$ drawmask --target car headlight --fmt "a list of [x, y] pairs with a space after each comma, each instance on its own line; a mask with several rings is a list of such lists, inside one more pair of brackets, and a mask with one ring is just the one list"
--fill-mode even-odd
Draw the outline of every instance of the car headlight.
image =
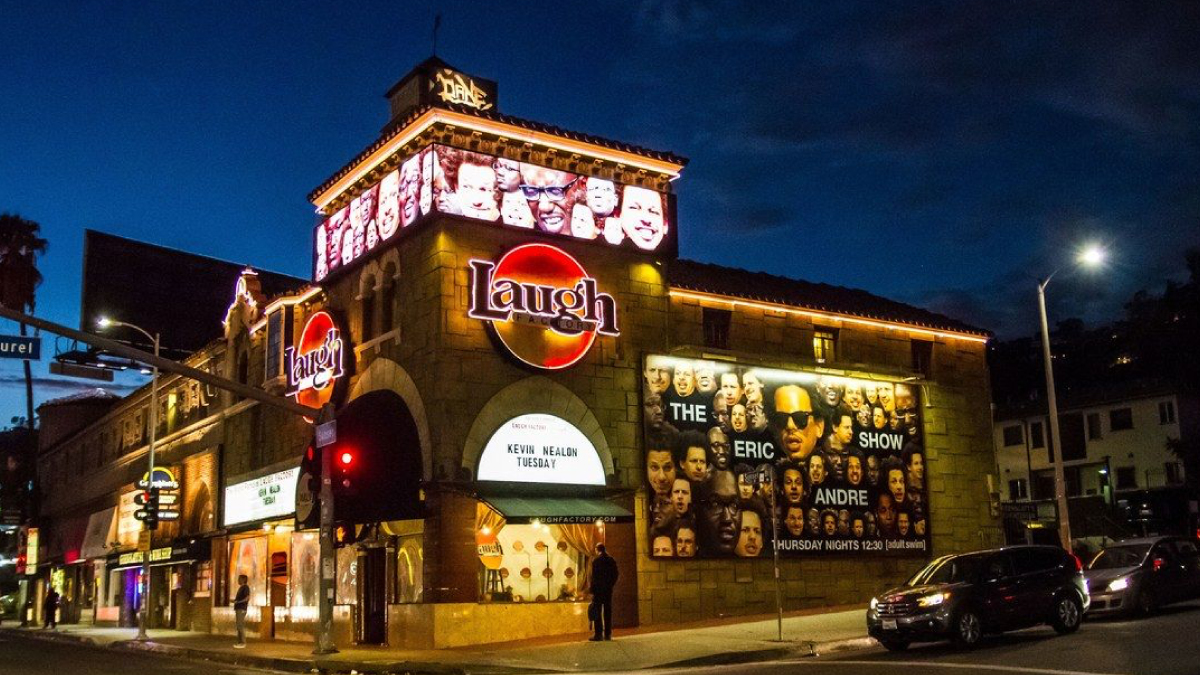
[[1117, 579], [1116, 579], [1109, 583], [1107, 589], [1109, 591], [1118, 591], [1125, 590], [1128, 586], [1128, 577], [1122, 577]]
[[878, 604], [878, 599], [873, 597], [870, 602], [869, 606], [871, 610], [876, 610], [879, 603]]
[[920, 607], [928, 607], [940, 605], [950, 598], [950, 592], [940, 592], [919, 598], [917, 602]]

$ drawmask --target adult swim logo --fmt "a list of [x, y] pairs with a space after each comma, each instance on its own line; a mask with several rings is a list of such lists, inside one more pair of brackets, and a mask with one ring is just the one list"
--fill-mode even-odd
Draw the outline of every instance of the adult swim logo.
[[319, 409], [332, 398], [335, 381], [344, 374], [344, 342], [332, 316], [326, 312], [318, 312], [308, 319], [298, 344], [285, 350], [285, 365], [287, 377], [287, 396], [295, 396], [298, 403]]
[[476, 259], [469, 262], [471, 287], [468, 316], [488, 322], [506, 349], [523, 362], [542, 369], [559, 369], [571, 366], [585, 355], [599, 334], [614, 336], [619, 335], [616, 304], [613, 296], [599, 291], [596, 282], [573, 257], [560, 249], [546, 244], [534, 243], [519, 246], [509, 251], [497, 262]]

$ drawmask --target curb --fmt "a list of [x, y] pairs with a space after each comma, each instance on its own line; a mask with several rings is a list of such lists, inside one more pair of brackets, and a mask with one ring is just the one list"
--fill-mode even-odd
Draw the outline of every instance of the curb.
[[[544, 669], [483, 664], [452, 664], [404, 661], [386, 662], [357, 662], [320, 658], [304, 659], [258, 656], [242, 653], [231, 653], [149, 642], [126, 640], [101, 644], [89, 637], [64, 633], [0, 627], [0, 634], [50, 642], [62, 642], [100, 649], [122, 652], [150, 653], [183, 659], [295, 673], [357, 673], [363, 675], [402, 673], [409, 675], [511, 675], [517, 673], [575, 673], [587, 671]], [[828, 653], [868, 648], [877, 644], [873, 638], [860, 637], [820, 642], [799, 641], [783, 646], [762, 649], [725, 652], [649, 666], [637, 670], [656, 670], [744, 664], [812, 657]]]

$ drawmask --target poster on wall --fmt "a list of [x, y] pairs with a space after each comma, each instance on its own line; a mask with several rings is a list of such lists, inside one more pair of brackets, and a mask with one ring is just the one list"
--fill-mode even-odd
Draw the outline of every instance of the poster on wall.
[[431, 145], [408, 159], [314, 229], [314, 281], [318, 281], [346, 267], [431, 212], [461, 216], [517, 230], [530, 230], [649, 252], [669, 250], [673, 233], [667, 195], [652, 189], [440, 145]]
[[[769, 556], [775, 545], [783, 557], [816, 554], [923, 554], [929, 550], [929, 517], [918, 387], [906, 384], [649, 354], [643, 364], [643, 420], [646, 478], [650, 497], [649, 524], [651, 556], [717, 558]], [[772, 512], [777, 516], [778, 538], [772, 538]]]

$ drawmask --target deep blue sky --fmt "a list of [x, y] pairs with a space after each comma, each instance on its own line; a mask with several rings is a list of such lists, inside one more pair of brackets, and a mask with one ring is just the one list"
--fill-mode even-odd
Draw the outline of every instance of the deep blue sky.
[[[433, 16], [443, 13], [439, 56], [468, 72], [499, 81], [501, 111], [685, 155], [692, 160], [678, 183], [682, 256], [860, 288], [945, 312], [1010, 337], [1034, 332], [1034, 278], [1069, 258], [1071, 246], [1091, 237], [1111, 243], [1117, 256], [1105, 275], [1055, 280], [1051, 319], [1077, 315], [1094, 322], [1115, 318], [1131, 292], [1183, 276], [1183, 248], [1200, 244], [1200, 15], [1197, 2], [763, 3], [647, 0], [635, 3], [533, 2], [174, 2], [2, 3], [5, 37], [0, 43], [0, 208], [39, 221], [49, 242], [38, 313], [72, 325], [78, 321], [82, 231], [87, 227], [288, 273], [307, 276], [313, 212], [304, 195], [373, 140], [388, 117], [384, 91], [430, 51]], [[0, 421], [21, 413], [17, 367], [0, 367]], [[49, 382], [44, 362], [35, 365], [41, 401], [79, 386]]]

